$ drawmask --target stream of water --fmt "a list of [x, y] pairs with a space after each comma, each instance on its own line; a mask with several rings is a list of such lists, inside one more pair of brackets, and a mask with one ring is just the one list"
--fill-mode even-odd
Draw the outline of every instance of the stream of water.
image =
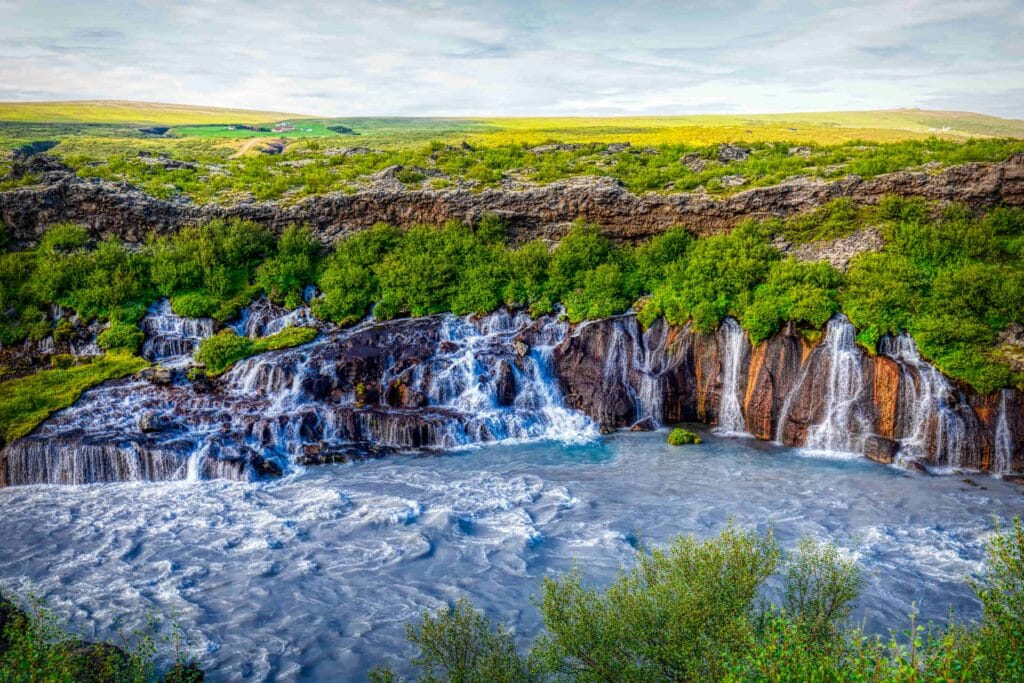
[[517, 629], [524, 648], [541, 627], [530, 597], [540, 592], [543, 576], [567, 570], [577, 557], [592, 580], [605, 584], [633, 555], [636, 542], [663, 543], [679, 533], [714, 534], [732, 517], [743, 527], [765, 530], [771, 524], [783, 545], [792, 548], [803, 534], [836, 542], [863, 565], [869, 582], [853, 616], [871, 629], [906, 628], [906, 615], [916, 601], [923, 620], [943, 620], [952, 605], [963, 616], [976, 616], [978, 607], [963, 578], [978, 571], [994, 516], [1006, 520], [1024, 511], [1024, 498], [1014, 486], [983, 475], [929, 477], [860, 460], [795, 457], [804, 452], [754, 440], [721, 437], [696, 426], [706, 442], [699, 447], [670, 448], [663, 433], [620, 433], [584, 444], [541, 443], [496, 445], [447, 455], [407, 456], [311, 468], [276, 481], [256, 483], [212, 481], [15, 487], [0, 490], [0, 588], [40, 596], [79, 632], [93, 638], [115, 637], [115, 621], [128, 628], [141, 625], [147, 610], [181, 623], [211, 680], [361, 680], [376, 663], [399, 663], [412, 654], [402, 630], [408, 619], [464, 596]]

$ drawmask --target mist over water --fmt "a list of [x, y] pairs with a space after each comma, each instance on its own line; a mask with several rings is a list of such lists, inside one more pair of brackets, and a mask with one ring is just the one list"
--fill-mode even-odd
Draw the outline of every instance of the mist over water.
[[979, 608], [963, 578], [979, 570], [994, 516], [1005, 521], [1024, 511], [1024, 498], [1014, 486], [986, 476], [928, 477], [860, 460], [795, 457], [796, 450], [750, 439], [723, 438], [696, 426], [706, 443], [698, 447], [668, 448], [664, 433], [619, 433], [588, 444], [566, 446], [554, 442], [493, 446], [444, 455], [406, 456], [308, 469], [278, 481], [259, 483], [217, 481], [14, 487], [0, 490], [0, 588], [40, 596], [86, 638], [116, 637], [115, 619], [127, 628], [142, 625], [147, 610], [182, 624], [211, 680], [359, 680], [377, 663], [400, 663], [413, 653], [404, 639], [405, 622], [462, 596], [514, 627], [526, 646], [541, 624], [529, 597], [539, 594], [543, 576], [568, 570], [576, 557], [594, 582], [605, 584], [633, 557], [636, 543], [661, 544], [679, 533], [714, 534], [732, 517], [742, 528], [773, 529], [784, 546], [792, 549], [803, 534], [837, 543], [864, 566], [869, 584], [853, 615], [870, 629], [904, 628], [913, 601], [925, 620], [944, 620], [951, 604], [961, 616], [975, 616]]

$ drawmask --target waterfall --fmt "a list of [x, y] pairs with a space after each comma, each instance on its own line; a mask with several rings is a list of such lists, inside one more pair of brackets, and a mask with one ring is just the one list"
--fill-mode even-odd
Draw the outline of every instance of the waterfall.
[[[420, 392], [427, 398], [428, 405], [450, 410], [468, 419], [451, 422], [447, 440], [456, 445], [468, 445], [482, 441], [549, 439], [574, 442], [594, 438], [597, 429], [587, 417], [563, 407], [561, 393], [551, 370], [551, 358], [554, 347], [567, 334], [568, 326], [551, 317], [535, 323], [524, 313], [513, 315], [504, 310], [477, 320], [445, 315], [440, 330], [441, 343], [427, 365], [429, 372], [422, 370], [410, 376], [409, 389]], [[524, 354], [514, 351], [515, 341], [525, 332], [533, 332], [532, 343]]]
[[605, 346], [605, 355], [603, 360], [602, 379], [606, 385], [622, 387], [634, 409], [633, 421], [637, 422], [648, 419], [658, 424], [664, 415], [664, 390], [662, 378], [668, 327], [658, 322], [640, 335], [635, 317], [628, 315], [610, 318], [610, 338]]
[[741, 406], [742, 401], [740, 381], [744, 340], [744, 332], [738, 321], [731, 317], [727, 317], [719, 328], [719, 355], [721, 359], [721, 390], [719, 406], [717, 432], [724, 435], [747, 435], [746, 424]]
[[[12, 483], [88, 483], [94, 481], [174, 479], [196, 480], [213, 476], [246, 479], [294, 464], [332, 461], [338, 453], [346, 457], [391, 450], [457, 448], [488, 442], [548, 439], [575, 443], [597, 437], [597, 426], [583, 414], [566, 408], [553, 368], [553, 350], [568, 334], [569, 325], [551, 316], [535, 320], [526, 314], [501, 311], [481, 318], [446, 315], [381, 323], [370, 320], [348, 329], [328, 329], [310, 344], [261, 354], [241, 361], [209, 386], [182, 381], [158, 385], [143, 377], [112, 381], [86, 392], [76, 404], [53, 415], [35, 433], [9, 446], [3, 453]], [[147, 355], [165, 362], [186, 363], [197, 340], [213, 332], [213, 323], [175, 317], [164, 300], [153, 307], [143, 323]], [[283, 317], [262, 301], [236, 325], [265, 330]]]
[[1009, 427], [1007, 415], [1007, 401], [1010, 390], [1002, 388], [1000, 397], [999, 408], [994, 437], [994, 455], [993, 472], [997, 474], [1008, 473], [1012, 471], [1012, 459], [1014, 447], [1013, 437]]
[[863, 371], [861, 365], [861, 352], [856, 348], [854, 327], [843, 315], [836, 315], [827, 325], [822, 349], [827, 355], [828, 372], [823, 389], [824, 393], [824, 406], [821, 421], [809, 427], [805, 447], [811, 450], [860, 454], [864, 437], [871, 432], [870, 420], [862, 414], [860, 404], [864, 387]]
[[906, 408], [898, 426], [897, 439], [901, 442], [901, 459], [928, 459], [930, 446], [934, 449], [934, 462], [941, 466], [960, 467], [966, 463], [978, 461], [980, 447], [977, 441], [976, 417], [963, 396], [942, 373], [922, 358], [913, 339], [907, 334], [883, 337], [879, 346], [880, 353], [896, 360], [903, 370], [903, 378], [900, 404]]
[[198, 347], [200, 341], [214, 334], [215, 328], [214, 320], [207, 318], [192, 319], [178, 316], [173, 313], [169, 300], [163, 299], [151, 306], [147, 314], [140, 322], [140, 327], [145, 335], [141, 353], [147, 360], [160, 362], [165, 365], [184, 365]]
[[[320, 322], [314, 317], [308, 303], [293, 310], [288, 310], [272, 304], [266, 297], [262, 296], [243, 310], [238, 320], [230, 325], [238, 335], [254, 339], [275, 334], [289, 326], [319, 326]], [[307, 295], [312, 294], [307, 287]]]

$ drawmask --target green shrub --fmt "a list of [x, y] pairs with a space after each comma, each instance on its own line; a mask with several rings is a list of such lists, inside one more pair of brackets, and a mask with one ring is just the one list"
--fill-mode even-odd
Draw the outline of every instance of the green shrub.
[[195, 318], [211, 317], [217, 311], [221, 304], [219, 300], [207, 294], [200, 292], [188, 292], [171, 298], [171, 307], [174, 314], [184, 317]]
[[402, 238], [401, 231], [391, 226], [379, 224], [368, 230], [352, 235], [338, 243], [334, 253], [327, 258], [318, 285], [323, 295], [312, 303], [313, 313], [319, 318], [345, 324], [353, 322], [365, 316], [381, 294], [379, 281], [373, 267], [398, 246]]
[[565, 301], [567, 314], [570, 321], [576, 323], [586, 319], [599, 319], [621, 313], [628, 309], [638, 294], [635, 283], [617, 264], [605, 263], [584, 274], [585, 285], [571, 293]]
[[549, 261], [548, 280], [548, 289], [553, 298], [563, 301], [575, 290], [585, 286], [587, 273], [610, 261], [615, 255], [614, 245], [600, 233], [598, 226], [577, 222], [561, 241], [552, 253]]
[[82, 640], [60, 626], [54, 614], [34, 600], [23, 610], [0, 593], [0, 680], [18, 682], [62, 683], [66, 681], [115, 681], [119, 683], [145, 683], [162, 680], [166, 683], [198, 683], [203, 680], [203, 672], [184, 650], [185, 638], [176, 624], [170, 633], [159, 636], [159, 640], [175, 643], [174, 664], [163, 677], [157, 676], [155, 666], [159, 623], [151, 619], [145, 628], [130, 633], [122, 632], [118, 645]]
[[298, 228], [293, 226], [286, 229], [278, 241], [276, 254], [267, 259], [256, 270], [256, 284], [265, 291], [272, 302], [290, 308], [295, 308], [301, 305], [304, 288], [315, 281], [320, 244], [307, 228]]
[[204, 365], [209, 373], [213, 375], [219, 374], [239, 360], [251, 355], [252, 342], [246, 338], [238, 335], [233, 329], [227, 328], [212, 336], [202, 340], [194, 356], [195, 360]]
[[778, 330], [783, 323], [790, 320], [813, 329], [820, 329], [839, 309], [837, 298], [841, 276], [828, 262], [804, 263], [789, 259], [772, 263], [764, 283], [756, 286], [751, 303], [741, 312], [741, 322], [748, 331], [752, 343], [759, 343]]
[[108, 328], [101, 332], [97, 337], [97, 344], [105, 350], [122, 349], [132, 352], [137, 351], [143, 340], [144, 336], [143, 332], [133, 324], [113, 320]]
[[[419, 624], [408, 624], [406, 631], [408, 640], [419, 647], [421, 655], [411, 661], [413, 665], [427, 674], [430, 680], [443, 680], [467, 683], [525, 683], [542, 680], [518, 654], [513, 634], [501, 624], [494, 626], [487, 617], [477, 610], [465, 599], [460, 599], [454, 606], [442, 608], [436, 614], [424, 613]], [[371, 675], [371, 681], [398, 681], [397, 676], [389, 669], [377, 669]]]
[[694, 433], [682, 428], [674, 428], [669, 435], [667, 441], [669, 445], [676, 446], [691, 444], [700, 444], [702, 441], [699, 436]]
[[219, 376], [237, 362], [257, 354], [305, 344], [313, 340], [316, 335], [316, 329], [297, 327], [286, 327], [278, 333], [254, 340], [239, 336], [232, 328], [223, 329], [217, 334], [202, 340], [195, 354], [195, 360], [205, 366], [207, 375]]

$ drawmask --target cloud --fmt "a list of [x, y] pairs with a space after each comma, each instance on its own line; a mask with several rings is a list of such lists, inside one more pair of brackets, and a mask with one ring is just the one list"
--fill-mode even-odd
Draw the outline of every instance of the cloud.
[[337, 115], [487, 115], [754, 112], [938, 106], [1016, 116], [1024, 115], [1024, 94], [1019, 86], [1024, 68], [1024, 12], [1011, 0], [906, 0], [900, 3], [861, 0], [837, 6], [809, 0], [802, 2], [748, 1], [682, 3], [653, 0], [631, 2], [500, 0], [357, 0], [323, 5], [312, 2], [276, 3], [265, 0], [213, 0], [170, 4], [149, 0], [115, 0], [90, 8], [65, 0], [0, 0], [5, 22], [0, 27], [0, 94], [9, 99], [104, 98], [172, 101]]

